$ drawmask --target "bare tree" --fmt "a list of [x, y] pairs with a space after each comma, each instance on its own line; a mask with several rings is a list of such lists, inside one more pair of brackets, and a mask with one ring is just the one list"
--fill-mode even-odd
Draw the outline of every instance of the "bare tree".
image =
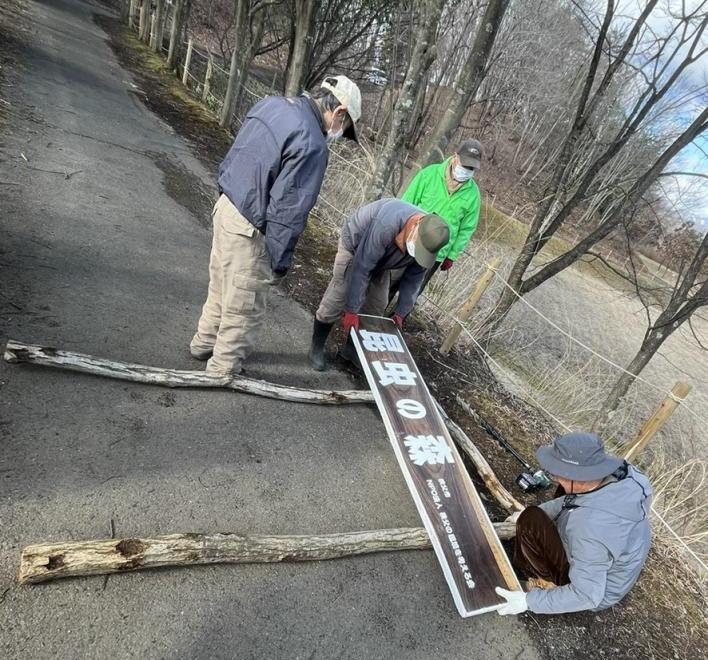
[[314, 32], [304, 78], [304, 87], [308, 88], [336, 69], [345, 69], [350, 73], [363, 73], [376, 56], [376, 43], [382, 22], [393, 11], [397, 10], [397, 3], [390, 0], [327, 0], [319, 3], [314, 22]]
[[484, 77], [489, 56], [504, 15], [510, 0], [490, 0], [478, 27], [474, 43], [459, 77], [453, 86], [454, 96], [422, 151], [421, 161], [424, 166], [444, 159], [448, 144], [452, 135], [458, 128], [462, 119], [477, 91]]
[[232, 52], [229, 74], [225, 99], [222, 109], [219, 122], [222, 127], [228, 127], [231, 122], [236, 108], [256, 50], [262, 39], [264, 20], [264, 8], [268, 2], [257, 2], [253, 3], [248, 0], [234, 0], [235, 43]]
[[613, 387], [604, 403], [595, 423], [596, 429], [602, 429], [627, 393], [633, 382], [667, 339], [683, 324], [690, 321], [692, 314], [701, 307], [708, 306], [708, 273], [706, 269], [708, 257], [708, 234], [705, 234], [687, 267], [680, 269], [668, 303], [654, 321], [650, 323], [639, 349]]
[[[608, 0], [604, 18], [598, 32], [591, 61], [584, 79], [575, 114], [554, 164], [552, 173], [524, 244], [519, 252], [497, 303], [485, 322], [487, 338], [503, 319], [516, 300], [575, 262], [591, 247], [609, 235], [621, 220], [621, 212], [628, 210], [625, 204], [619, 205], [614, 213], [564, 254], [539, 269], [528, 278], [524, 278], [534, 258], [580, 205], [592, 198], [605, 183], [598, 185], [598, 175], [627, 145], [636, 134], [648, 124], [652, 112], [656, 112], [662, 101], [681, 79], [681, 74], [694, 62], [708, 51], [701, 43], [708, 17], [696, 10], [689, 15], [678, 19], [668, 35], [657, 42], [653, 53], [642, 52], [644, 64], [636, 73], [643, 86], [627, 109], [620, 112], [621, 120], [617, 129], [598, 137], [603, 128], [596, 115], [601, 102], [618, 73], [626, 66], [636, 68], [629, 60], [647, 19], [658, 0], [649, 0], [618, 47], [608, 44], [611, 23], [615, 13], [615, 1]], [[668, 162], [666, 154], [676, 153], [704, 130], [700, 116], [661, 156], [649, 170], [642, 174], [627, 196], [628, 201], [634, 204], [656, 179]], [[605, 70], [600, 72], [604, 54], [608, 60]], [[592, 147], [588, 150], [582, 147], [588, 144]]]
[[434, 40], [444, 0], [419, 0], [415, 3], [417, 26], [413, 39], [413, 48], [406, 74], [393, 114], [392, 124], [382, 151], [376, 161], [374, 173], [367, 190], [367, 198], [372, 199], [380, 198], [383, 193], [394, 168], [398, 164], [403, 146], [406, 139], [406, 130], [409, 125], [409, 120], [420, 86], [426, 84], [428, 71], [435, 55]]

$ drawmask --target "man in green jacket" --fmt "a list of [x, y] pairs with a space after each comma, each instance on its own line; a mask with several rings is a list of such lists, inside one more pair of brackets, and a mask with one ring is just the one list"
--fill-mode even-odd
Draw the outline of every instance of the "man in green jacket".
[[449, 227], [450, 237], [449, 242], [438, 252], [435, 265], [428, 272], [423, 289], [438, 267], [443, 271], [449, 270], [462, 252], [471, 238], [478, 224], [481, 202], [480, 192], [474, 178], [481, 165], [482, 145], [478, 140], [470, 139], [464, 141], [454, 155], [441, 163], [427, 166], [418, 172], [401, 198], [413, 204], [429, 214], [435, 214], [441, 217]]

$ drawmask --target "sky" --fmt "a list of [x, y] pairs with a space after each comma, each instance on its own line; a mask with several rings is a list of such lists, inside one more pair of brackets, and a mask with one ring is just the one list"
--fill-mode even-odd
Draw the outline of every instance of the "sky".
[[[683, 219], [693, 221], [698, 228], [708, 232], [708, 179], [694, 176], [679, 176], [661, 179], [661, 187], [673, 208], [682, 215]], [[684, 72], [686, 86], [704, 87], [705, 91], [701, 99], [685, 105], [672, 118], [678, 133], [708, 102], [708, 52]], [[668, 166], [667, 171], [680, 171], [708, 175], [708, 135], [704, 134], [680, 153]], [[665, 33], [668, 26], [674, 23], [669, 13], [679, 13], [684, 5], [689, 9], [701, 8], [701, 12], [708, 13], [708, 0], [662, 0], [647, 20], [648, 26], [657, 34]], [[642, 0], [623, 0], [618, 3], [617, 16], [637, 17], [645, 4]], [[600, 20], [606, 8], [606, 0], [591, 0]], [[702, 46], [708, 48], [708, 29], [703, 35]]]

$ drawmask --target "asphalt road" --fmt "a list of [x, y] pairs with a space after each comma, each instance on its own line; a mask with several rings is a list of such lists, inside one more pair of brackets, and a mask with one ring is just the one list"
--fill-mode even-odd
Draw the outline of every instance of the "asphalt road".
[[[458, 617], [432, 551], [401, 553], [309, 564], [198, 567], [64, 581], [23, 588], [14, 583], [21, 546], [34, 542], [108, 537], [112, 518], [118, 535], [136, 537], [183, 531], [232, 531], [250, 533], [321, 533], [420, 524], [374, 407], [324, 408], [280, 402], [221, 391], [175, 391], [2, 362], [0, 372], [0, 658], [535, 658], [522, 623], [490, 613], [467, 621]], [[82, 0], [39, 0], [27, 2], [32, 26], [16, 72], [0, 94], [9, 104], [9, 122], [0, 135], [0, 180], [19, 185], [0, 185], [1, 340], [15, 338], [117, 359], [181, 368], [202, 368], [187, 351], [206, 290], [210, 233], [207, 213], [194, 212], [214, 196], [214, 177], [190, 154], [190, 146], [141, 104], [129, 74], [120, 68], [92, 16], [103, 9]], [[311, 317], [294, 302], [273, 294], [263, 339], [247, 370], [274, 381], [325, 386], [352, 386], [344, 373], [316, 374], [305, 365]], [[183, 206], [169, 195], [168, 177], [190, 192], [195, 204]]]

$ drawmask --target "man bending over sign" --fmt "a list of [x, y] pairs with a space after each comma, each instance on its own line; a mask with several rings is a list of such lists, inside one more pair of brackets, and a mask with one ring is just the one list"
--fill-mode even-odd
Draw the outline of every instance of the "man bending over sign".
[[533, 579], [528, 584], [542, 587], [532, 589], [527, 593], [496, 588], [497, 593], [508, 601], [498, 610], [500, 614], [519, 614], [528, 610], [535, 613], [552, 614], [589, 610], [598, 611], [617, 604], [633, 587], [647, 558], [651, 540], [649, 517], [653, 489], [646, 477], [633, 466], [619, 458], [606, 454], [600, 437], [587, 433], [572, 433], [556, 439], [552, 445], [539, 448], [537, 457], [542, 468], [558, 482], [564, 495], [538, 506], [531, 506], [509, 518], [516, 521], [516, 543], [514, 564]]
[[[315, 370], [324, 370], [326, 365], [324, 350], [326, 340], [334, 324], [343, 316], [343, 328], [347, 339], [351, 329], [359, 326], [359, 313], [381, 316], [387, 307], [390, 274], [392, 270], [405, 269], [399, 285], [399, 299], [393, 319], [401, 328], [405, 318], [413, 308], [427, 270], [435, 262], [437, 251], [449, 241], [449, 230], [445, 222], [436, 215], [427, 215], [415, 206], [397, 199], [382, 199], [361, 207], [348, 218], [342, 229], [333, 270], [333, 275], [316, 313], [309, 359]], [[347, 343], [342, 357], [353, 359], [354, 349]]]

